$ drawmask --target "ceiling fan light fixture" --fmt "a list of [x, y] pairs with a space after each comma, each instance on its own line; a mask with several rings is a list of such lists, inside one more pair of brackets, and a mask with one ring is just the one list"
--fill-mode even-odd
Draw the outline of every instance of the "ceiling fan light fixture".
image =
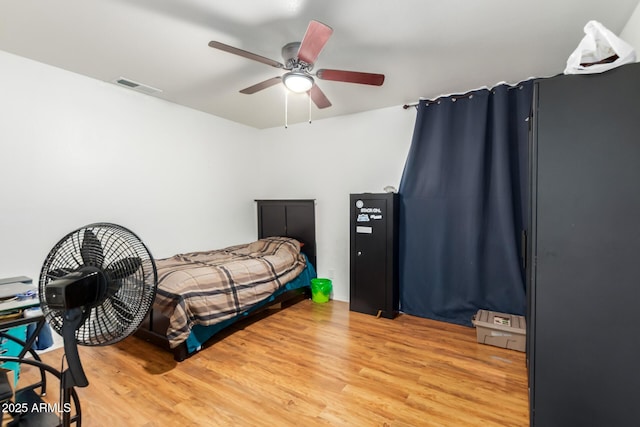
[[312, 77], [302, 72], [298, 71], [292, 71], [287, 73], [283, 77], [283, 82], [285, 86], [291, 91], [297, 93], [304, 93], [308, 91], [313, 87], [314, 81]]

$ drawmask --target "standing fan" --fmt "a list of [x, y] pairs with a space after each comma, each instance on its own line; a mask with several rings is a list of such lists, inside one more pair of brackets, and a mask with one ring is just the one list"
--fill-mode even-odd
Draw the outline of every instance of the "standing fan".
[[[155, 263], [148, 249], [136, 235], [124, 227], [108, 223], [95, 223], [76, 230], [68, 234], [54, 246], [46, 258], [40, 274], [39, 285], [40, 304], [44, 315], [52, 328], [63, 337], [68, 369], [62, 373], [61, 379], [64, 402], [68, 404], [72, 387], [85, 387], [89, 384], [81, 364], [77, 345], [96, 346], [113, 344], [129, 336], [139, 327], [154, 302], [157, 284], [157, 272]], [[63, 425], [69, 425], [69, 414], [64, 412]]]

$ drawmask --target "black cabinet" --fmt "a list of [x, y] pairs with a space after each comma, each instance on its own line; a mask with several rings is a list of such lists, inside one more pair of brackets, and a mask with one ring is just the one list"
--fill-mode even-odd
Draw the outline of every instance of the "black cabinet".
[[258, 238], [279, 236], [295, 238], [303, 244], [302, 252], [306, 254], [313, 266], [316, 267], [316, 246], [315, 223], [315, 200], [256, 200], [257, 204], [258, 218]]
[[640, 145], [640, 109], [637, 104], [640, 93], [640, 64], [631, 64], [602, 74], [578, 76], [563, 76], [537, 81], [534, 94], [531, 154], [531, 207], [528, 273], [528, 354], [531, 425], [538, 427], [631, 426], [640, 423], [640, 407], [638, 400], [640, 385], [640, 332], [637, 313], [640, 306]]
[[393, 193], [373, 194], [350, 194], [350, 309], [354, 311], [392, 318], [397, 314], [399, 297], [398, 286], [398, 268], [397, 257], [398, 251], [397, 232], [398, 210], [397, 194]]

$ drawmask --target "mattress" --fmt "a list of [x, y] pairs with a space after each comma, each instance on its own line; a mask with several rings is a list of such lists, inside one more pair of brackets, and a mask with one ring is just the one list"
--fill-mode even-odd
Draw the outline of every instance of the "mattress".
[[263, 304], [275, 295], [286, 290], [286, 285], [300, 275], [307, 267], [307, 260], [300, 250], [300, 243], [295, 239], [284, 237], [269, 237], [253, 242], [210, 251], [194, 252], [176, 255], [170, 258], [155, 260], [158, 273], [158, 288], [154, 308], [169, 318], [169, 327], [166, 335], [172, 349], [188, 339], [195, 325], [206, 327], [218, 324], [242, 315]]

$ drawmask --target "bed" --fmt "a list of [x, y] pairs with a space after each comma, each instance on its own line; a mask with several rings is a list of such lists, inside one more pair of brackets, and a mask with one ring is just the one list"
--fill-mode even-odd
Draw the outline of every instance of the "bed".
[[219, 332], [264, 310], [275, 305], [281, 306], [310, 297], [310, 280], [315, 277], [315, 246], [314, 201], [286, 200], [271, 201], [258, 201], [258, 240], [215, 250], [184, 253], [156, 260], [158, 275], [158, 289], [156, 299], [149, 314], [135, 335], [172, 351], [175, 361], [181, 361], [198, 351]]

